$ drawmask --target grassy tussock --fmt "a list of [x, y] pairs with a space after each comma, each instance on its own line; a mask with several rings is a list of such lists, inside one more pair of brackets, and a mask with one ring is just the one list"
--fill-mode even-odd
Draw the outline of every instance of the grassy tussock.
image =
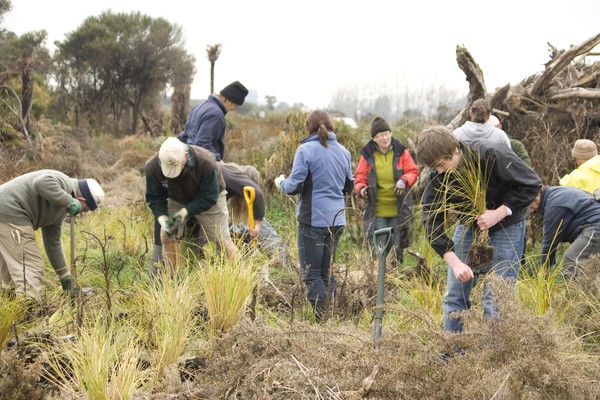
[[177, 363], [193, 333], [197, 322], [196, 311], [200, 303], [200, 290], [199, 275], [193, 272], [188, 274], [183, 271], [180, 275], [172, 279], [163, 274], [163, 279], [152, 281], [134, 288], [131, 305], [135, 321], [134, 326], [142, 342], [149, 351], [152, 365], [155, 369], [157, 378], [161, 379], [167, 366]]
[[2, 293], [0, 296], [0, 348], [4, 348], [4, 347], [12, 336], [12, 332], [16, 323], [22, 318], [25, 312], [25, 303], [18, 298], [11, 298], [8, 294]]
[[94, 321], [90, 321], [74, 341], [64, 341], [57, 343], [57, 347], [47, 352], [47, 366], [44, 372], [44, 377], [64, 393], [74, 397], [80, 395], [89, 400], [125, 400], [133, 398], [135, 390], [142, 382], [145, 374], [138, 369], [138, 357], [140, 350], [137, 345], [137, 339], [131, 330], [126, 327], [117, 325], [113, 322], [106, 322], [103, 316]]
[[201, 282], [209, 318], [209, 329], [211, 333], [216, 334], [226, 332], [238, 323], [245, 309], [248, 299], [258, 282], [258, 276], [257, 271], [262, 267], [253, 265], [253, 258], [245, 256], [243, 263], [226, 259], [215, 260], [200, 270]]
[[[549, 267], [547, 263], [540, 265], [539, 263], [530, 269], [521, 269], [520, 276], [516, 286], [516, 293], [523, 306], [529, 308], [536, 315], [541, 316], [545, 315], [549, 312], [554, 312], [556, 320], [561, 315], [556, 308], [557, 304], [554, 304], [553, 300], [564, 296], [564, 286], [561, 281], [560, 265], [553, 268]], [[562, 304], [561, 308], [567, 307], [567, 304]]]
[[587, 260], [581, 267], [581, 274], [577, 276], [571, 281], [567, 282], [566, 293], [566, 298], [570, 306], [566, 311], [565, 316], [565, 323], [573, 327], [577, 335], [580, 336], [589, 348], [597, 351], [600, 345], [600, 256], [594, 256]]

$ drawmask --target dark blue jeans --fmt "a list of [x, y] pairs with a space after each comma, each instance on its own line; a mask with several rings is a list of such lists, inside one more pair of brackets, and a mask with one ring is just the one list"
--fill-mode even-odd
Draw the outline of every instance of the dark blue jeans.
[[343, 232], [344, 226], [322, 227], [315, 227], [299, 223], [298, 229], [298, 253], [301, 269], [302, 277], [307, 289], [307, 297], [312, 305], [317, 320], [321, 320], [328, 294], [333, 295], [335, 292], [336, 283], [333, 273], [329, 278], [330, 267], [332, 262], [335, 258], [339, 239]]
[[[525, 226], [525, 222], [523, 220], [512, 225], [491, 233], [489, 243], [493, 248], [492, 268], [491, 273], [500, 276], [510, 283], [513, 289], [516, 283], [521, 263]], [[471, 309], [471, 290], [476, 285], [478, 277], [463, 283], [456, 279], [451, 267], [447, 266], [448, 276], [447, 288], [442, 302], [444, 313], [444, 331], [459, 332], [463, 330], [462, 321], [451, 314], [457, 311]], [[455, 245], [454, 251], [461, 261], [466, 262], [469, 249], [472, 243], [472, 229], [458, 223], [453, 238]], [[484, 293], [482, 301], [484, 309], [484, 314], [493, 317], [497, 316], [496, 306], [487, 282], [484, 282]]]

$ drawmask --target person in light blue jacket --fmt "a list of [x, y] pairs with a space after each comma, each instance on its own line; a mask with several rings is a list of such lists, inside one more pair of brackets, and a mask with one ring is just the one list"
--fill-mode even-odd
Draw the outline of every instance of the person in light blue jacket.
[[324, 314], [327, 296], [331, 296], [332, 301], [335, 293], [335, 278], [330, 269], [331, 261], [335, 256], [339, 239], [346, 224], [344, 195], [352, 193], [354, 183], [350, 152], [337, 141], [337, 135], [333, 132], [332, 119], [326, 111], [316, 110], [308, 114], [306, 126], [309, 135], [300, 145], [296, 151], [290, 176], [286, 179], [282, 174], [275, 179], [275, 185], [284, 193], [290, 195], [299, 194], [299, 199], [297, 207], [298, 231], [298, 251], [302, 276], [307, 288], [307, 297], [313, 308], [315, 319], [320, 323]]

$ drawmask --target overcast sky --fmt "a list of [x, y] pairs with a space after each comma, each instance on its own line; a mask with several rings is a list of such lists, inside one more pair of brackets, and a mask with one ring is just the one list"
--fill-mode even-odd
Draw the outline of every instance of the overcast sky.
[[195, 54], [197, 71], [192, 89], [192, 98], [204, 98], [209, 94], [209, 63], [206, 57], [206, 45], [222, 43], [222, 50], [215, 69], [215, 86], [217, 90], [238, 79], [262, 99], [267, 94], [290, 104], [303, 103], [311, 108], [328, 106], [335, 92], [341, 88], [365, 88], [374, 87], [395, 89], [409, 87], [416, 90], [442, 86], [466, 95], [468, 88], [464, 74], [456, 64], [455, 49], [460, 43], [469, 50], [484, 72], [488, 90], [510, 83], [515, 84], [542, 69], [549, 56], [547, 41], [562, 50], [600, 33], [600, 0], [545, 1], [509, 0], [498, 2], [459, 0], [419, 1], [374, 0], [366, 1], [344, 0], [216, 0], [206, 1], [174, 0], [13, 0], [13, 10], [5, 16], [4, 27], [19, 34], [45, 29], [50, 36], [46, 46], [53, 52], [53, 41], [64, 41], [64, 35], [78, 28], [87, 16], [98, 16], [102, 11], [125, 12], [138, 11], [153, 17], [161, 17], [182, 27], [188, 53]]

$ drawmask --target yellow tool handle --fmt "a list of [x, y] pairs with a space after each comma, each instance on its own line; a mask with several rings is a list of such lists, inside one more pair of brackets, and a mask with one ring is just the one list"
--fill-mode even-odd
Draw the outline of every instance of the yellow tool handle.
[[254, 230], [255, 224], [253, 208], [253, 204], [255, 199], [256, 192], [255, 194], [255, 188], [251, 186], [244, 186], [243, 190], [244, 192], [244, 197], [246, 201], [248, 210], [248, 219], [249, 227]]

